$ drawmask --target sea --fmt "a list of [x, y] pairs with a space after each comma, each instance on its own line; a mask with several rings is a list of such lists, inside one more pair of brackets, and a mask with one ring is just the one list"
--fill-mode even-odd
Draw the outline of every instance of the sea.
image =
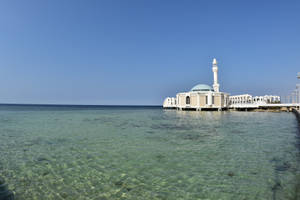
[[235, 111], [207, 112], [165, 110], [158, 106], [76, 106], [54, 105], [0, 105], [0, 175], [6, 182], [15, 195], [15, 200], [89, 200], [126, 200], [205, 200], [292, 200], [300, 199], [300, 148], [299, 125], [293, 113], [283, 112], [239, 112]]

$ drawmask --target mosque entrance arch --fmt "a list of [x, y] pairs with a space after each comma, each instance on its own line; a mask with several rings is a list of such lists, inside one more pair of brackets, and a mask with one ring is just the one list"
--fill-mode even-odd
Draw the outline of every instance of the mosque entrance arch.
[[186, 104], [190, 104], [190, 97], [188, 95], [186, 98]]

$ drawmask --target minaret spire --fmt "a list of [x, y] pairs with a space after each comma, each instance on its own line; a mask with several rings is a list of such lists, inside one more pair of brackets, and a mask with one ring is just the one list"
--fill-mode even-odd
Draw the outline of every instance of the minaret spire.
[[215, 57], [213, 60], [213, 65], [217, 65], [217, 61]]
[[212, 63], [213, 65], [212, 69], [214, 76], [214, 80], [213, 87], [215, 92], [219, 92], [218, 76], [218, 69], [217, 62], [216, 58], [214, 58]]

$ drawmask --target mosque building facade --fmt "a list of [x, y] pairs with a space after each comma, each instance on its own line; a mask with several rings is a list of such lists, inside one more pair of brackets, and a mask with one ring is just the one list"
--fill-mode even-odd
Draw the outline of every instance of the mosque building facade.
[[218, 69], [217, 60], [213, 59], [212, 67], [213, 75], [213, 79], [214, 79], [212, 87], [208, 85], [204, 84], [199, 84], [193, 87], [190, 91], [186, 92], [177, 93], [176, 97], [168, 97], [164, 100], [163, 107], [166, 108], [171, 108], [181, 110], [223, 110], [228, 108], [229, 104], [229, 94], [224, 92], [220, 92], [220, 86], [218, 82]]

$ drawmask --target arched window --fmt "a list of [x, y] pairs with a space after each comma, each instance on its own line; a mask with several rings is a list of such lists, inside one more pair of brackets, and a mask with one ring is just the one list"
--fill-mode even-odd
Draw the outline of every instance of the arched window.
[[190, 97], [188, 95], [186, 98], [186, 104], [190, 104]]

